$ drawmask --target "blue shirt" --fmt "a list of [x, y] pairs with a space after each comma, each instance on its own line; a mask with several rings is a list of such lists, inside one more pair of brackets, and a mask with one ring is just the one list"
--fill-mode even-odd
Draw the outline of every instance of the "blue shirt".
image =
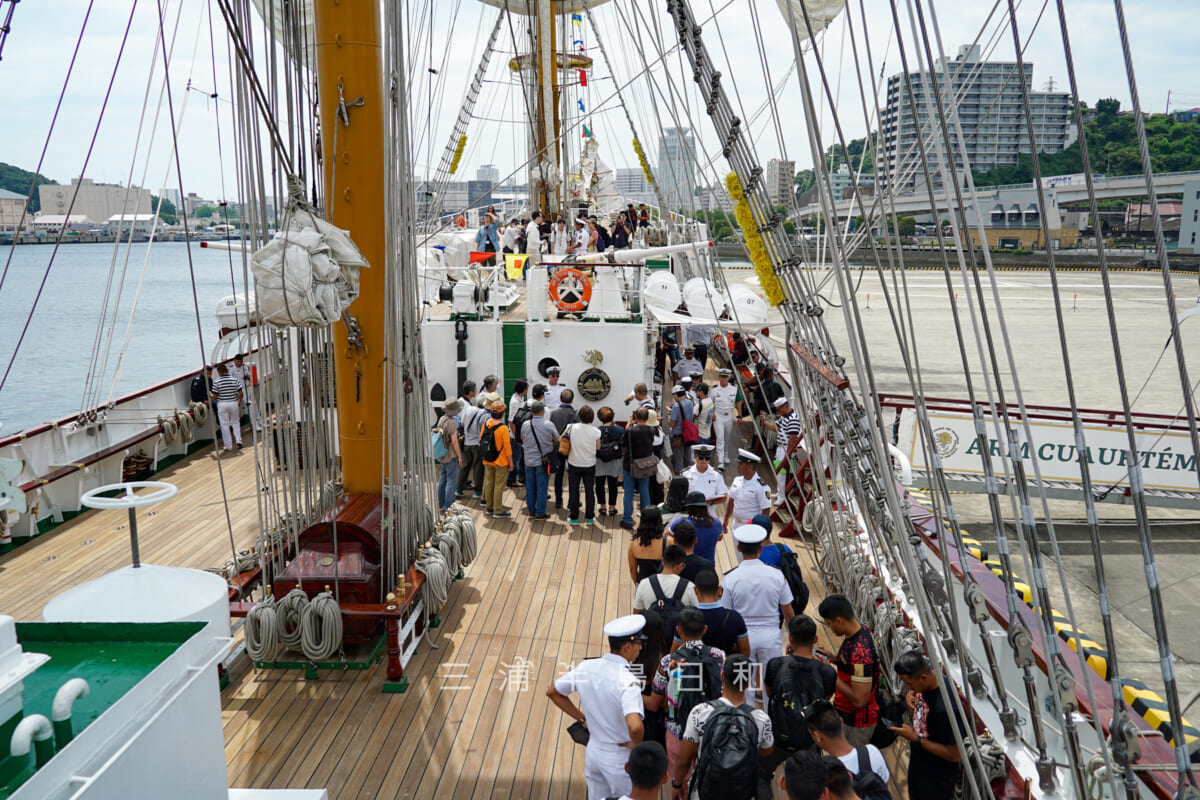
[[759, 559], [764, 563], [777, 568], [781, 567], [782, 551], [792, 552], [783, 543], [775, 543], [763, 547], [760, 554]]
[[693, 417], [693, 407], [691, 401], [684, 397], [672, 406], [670, 414], [670, 419], [672, 424], [671, 431], [672, 436], [681, 435], [682, 431], [682, 420], [692, 421]]
[[[692, 553], [715, 563], [715, 550], [717, 542], [723, 531], [723, 526], [721, 522], [709, 517], [707, 524], [692, 517], [683, 517], [680, 519], [689, 519], [696, 528], [697, 532], [697, 541]], [[672, 530], [679, 520], [671, 524]]]
[[485, 249], [488, 242], [492, 243], [494, 251], [498, 252], [500, 249], [495, 223], [487, 225], [481, 226], [477, 233], [476, 242], [477, 249], [481, 251]]

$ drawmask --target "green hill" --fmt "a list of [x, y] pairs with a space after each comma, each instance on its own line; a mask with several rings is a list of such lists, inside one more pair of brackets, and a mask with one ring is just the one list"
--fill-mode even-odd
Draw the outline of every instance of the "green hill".
[[[1092, 172], [1108, 175], [1128, 175], [1140, 173], [1143, 169], [1138, 148], [1135, 118], [1131, 115], [1119, 115], [1120, 101], [1110, 99], [1097, 102], [1095, 111], [1086, 116], [1085, 128]], [[1169, 115], [1148, 115], [1144, 119], [1152, 165], [1156, 172], [1171, 172], [1200, 170], [1200, 125], [1195, 122], [1179, 122]], [[1033, 182], [1032, 158], [1027, 154], [1021, 154], [1017, 165], [974, 174], [976, 186], [990, 186]], [[1042, 175], [1046, 177], [1083, 173], [1083, 168], [1078, 141], [1060, 153], [1041, 153], [1039, 159]]]
[[[40, 174], [34, 173], [6, 163], [0, 162], [0, 188], [25, 196], [29, 195], [31, 185], [57, 185], [56, 181], [47, 178]], [[38, 193], [35, 191], [29, 203], [29, 213], [37, 213], [40, 209], [40, 201]]]

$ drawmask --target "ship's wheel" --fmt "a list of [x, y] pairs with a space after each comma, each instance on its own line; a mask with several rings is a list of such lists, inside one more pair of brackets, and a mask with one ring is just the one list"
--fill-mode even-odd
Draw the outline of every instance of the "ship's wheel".
[[549, 284], [549, 295], [551, 300], [561, 312], [576, 312], [584, 310], [590, 301], [592, 290], [590, 279], [580, 270], [575, 268], [564, 268], [556, 273]]

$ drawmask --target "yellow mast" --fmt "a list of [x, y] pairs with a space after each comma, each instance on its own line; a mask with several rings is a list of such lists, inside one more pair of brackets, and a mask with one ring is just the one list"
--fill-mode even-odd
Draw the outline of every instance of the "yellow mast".
[[334, 356], [338, 423], [344, 489], [348, 493], [382, 494], [384, 462], [384, 374], [379, 365], [383, 352], [385, 323], [384, 302], [385, 265], [384, 107], [380, 18], [377, 0], [314, 0], [316, 55], [326, 204], [333, 224], [348, 230], [371, 267], [361, 272], [361, 293], [349, 309], [361, 331], [361, 350], [350, 345], [345, 324], [336, 323]]

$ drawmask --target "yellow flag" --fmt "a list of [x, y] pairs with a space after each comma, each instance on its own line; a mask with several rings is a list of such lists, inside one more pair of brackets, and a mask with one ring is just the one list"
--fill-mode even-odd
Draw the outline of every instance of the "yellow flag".
[[528, 257], [528, 254], [505, 254], [505, 264], [507, 277], [511, 280], [517, 280], [522, 278], [525, 263]]

